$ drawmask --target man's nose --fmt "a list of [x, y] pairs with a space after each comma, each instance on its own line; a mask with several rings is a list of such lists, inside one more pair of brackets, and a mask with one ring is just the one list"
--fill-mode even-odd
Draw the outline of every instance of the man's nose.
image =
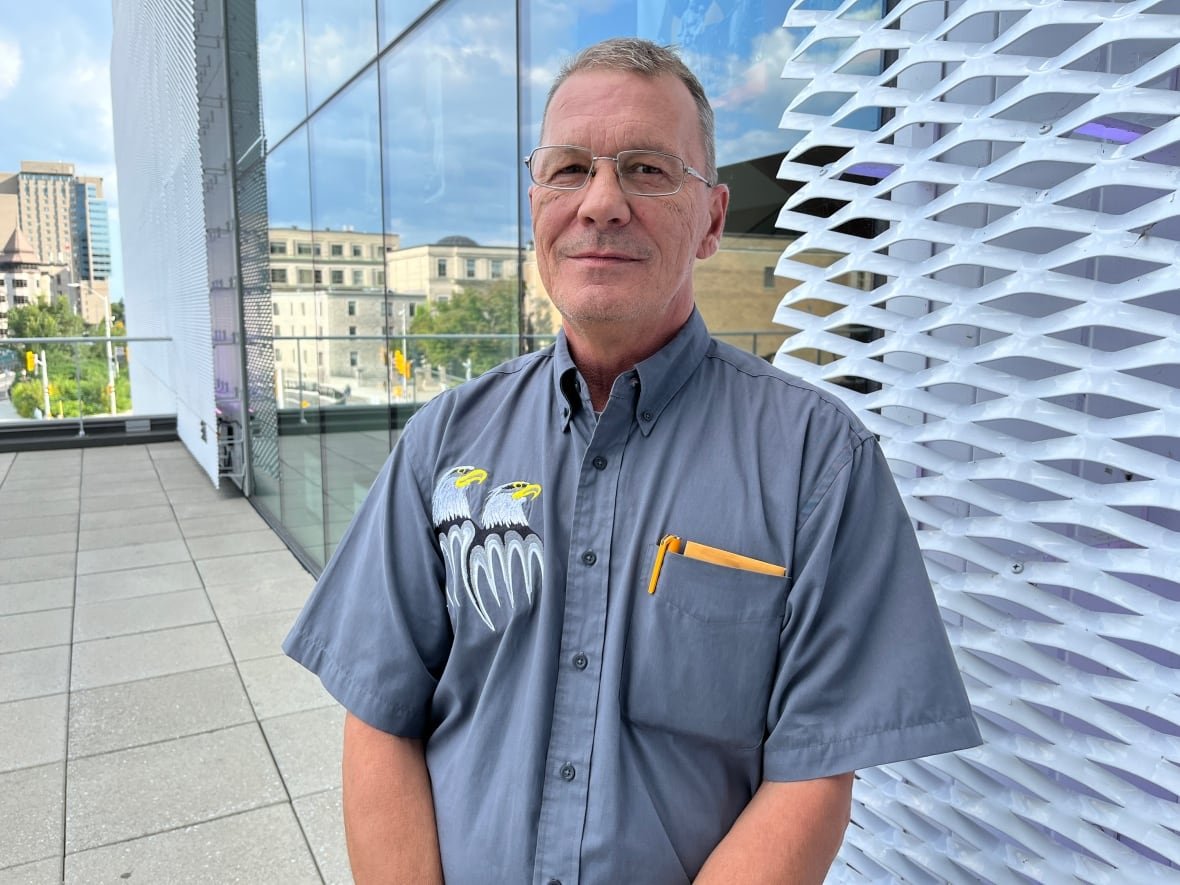
[[581, 191], [582, 199], [579, 208], [579, 217], [590, 223], [615, 226], [628, 223], [630, 216], [630, 206], [627, 194], [622, 190], [617, 169], [617, 161], [609, 157], [595, 158], [590, 180]]

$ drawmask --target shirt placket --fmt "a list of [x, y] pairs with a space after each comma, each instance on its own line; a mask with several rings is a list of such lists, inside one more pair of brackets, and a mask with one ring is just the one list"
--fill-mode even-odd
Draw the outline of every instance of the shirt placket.
[[612, 401], [604, 412], [583, 455], [571, 520], [570, 544], [566, 563], [566, 590], [552, 724], [545, 771], [533, 881], [537, 885], [576, 885], [580, 874], [580, 848], [587, 815], [590, 772], [602, 672], [602, 658], [605, 641], [610, 549], [621, 463], [632, 420], [634, 386], [616, 385], [623, 393], [621, 402]]

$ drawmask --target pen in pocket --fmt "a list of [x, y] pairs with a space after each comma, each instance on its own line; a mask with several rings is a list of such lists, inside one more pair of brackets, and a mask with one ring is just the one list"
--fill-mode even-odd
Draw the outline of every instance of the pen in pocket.
[[679, 552], [681, 540], [678, 536], [667, 534], [659, 543], [649, 582], [648, 593], [654, 594], [662, 566], [666, 553], [670, 550], [674, 553]]

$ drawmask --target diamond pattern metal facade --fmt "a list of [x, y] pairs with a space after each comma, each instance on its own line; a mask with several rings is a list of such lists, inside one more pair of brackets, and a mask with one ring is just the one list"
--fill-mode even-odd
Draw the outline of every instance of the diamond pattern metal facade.
[[[975, 882], [1176, 882], [1180, 868], [1180, 354], [1180, 1], [1013, 0], [936, 3], [900, 0], [883, 15], [874, 3], [795, 0], [783, 23], [798, 42], [782, 77], [793, 97], [779, 125], [797, 140], [779, 174], [802, 185], [780, 214], [779, 227], [803, 232], [784, 253], [776, 272], [801, 283], [784, 297], [775, 320], [795, 330], [776, 359], [779, 366], [839, 393], [880, 437], [912, 516], [987, 744], [975, 750], [862, 772], [856, 788], [852, 827], [831, 878], [836, 881]], [[825, 268], [798, 259], [812, 249], [844, 256]], [[822, 168], [806, 162], [820, 148], [839, 148], [843, 156]], [[838, 207], [825, 218], [811, 214], [820, 203]]]

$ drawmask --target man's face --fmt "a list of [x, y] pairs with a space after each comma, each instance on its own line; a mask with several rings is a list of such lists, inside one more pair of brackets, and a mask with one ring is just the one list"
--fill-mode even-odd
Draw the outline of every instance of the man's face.
[[[597, 160], [594, 176], [581, 191], [561, 191], [533, 185], [529, 192], [538, 265], [543, 282], [570, 331], [588, 332], [612, 327], [629, 336], [670, 337], [689, 316], [693, 304], [692, 271], [695, 258], [707, 258], [717, 250], [729, 195], [724, 186], [713, 188], [687, 174], [680, 192], [670, 196], [634, 196], [621, 191], [614, 162]], [[572, 74], [554, 94], [544, 122], [542, 143], [579, 145], [589, 148], [595, 156], [613, 156], [626, 149], [651, 149], [680, 156], [690, 166], [703, 171], [705, 156], [696, 108], [688, 89], [673, 75], [650, 78], [619, 71], [589, 70]]]

